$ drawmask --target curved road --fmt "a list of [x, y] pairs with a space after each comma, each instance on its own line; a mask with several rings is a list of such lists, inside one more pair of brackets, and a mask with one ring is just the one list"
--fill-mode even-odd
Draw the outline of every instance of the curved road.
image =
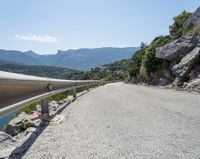
[[122, 83], [113, 83], [97, 88], [80, 97], [70, 105], [61, 113], [66, 119], [59, 124], [50, 124], [37, 139], [24, 156], [22, 158], [57, 158], [80, 159], [130, 159], [134, 158], [139, 159], [147, 158], [172, 159], [182, 158], [195, 159], [200, 158], [200, 96], [195, 94], [164, 89], [146, 87], [142, 86], [127, 85]]

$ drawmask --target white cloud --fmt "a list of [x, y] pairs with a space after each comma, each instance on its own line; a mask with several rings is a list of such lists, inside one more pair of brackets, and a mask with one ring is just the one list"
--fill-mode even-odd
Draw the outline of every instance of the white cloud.
[[15, 39], [20, 40], [28, 41], [43, 42], [48, 42], [53, 43], [58, 42], [57, 38], [52, 36], [46, 35], [35, 35], [31, 33], [29, 34], [23, 34], [25, 35], [19, 34], [15, 35]]

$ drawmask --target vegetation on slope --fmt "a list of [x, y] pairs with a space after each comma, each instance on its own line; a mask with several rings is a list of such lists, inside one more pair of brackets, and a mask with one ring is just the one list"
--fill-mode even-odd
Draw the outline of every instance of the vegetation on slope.
[[0, 63], [0, 69], [1, 71], [5, 71], [10, 72], [23, 74], [30, 75], [38, 76], [43, 77], [55, 78], [62, 79], [70, 79], [74, 73], [79, 73], [82, 71], [79, 71], [71, 69], [63, 68], [59, 67], [47, 66], [42, 66], [28, 65], [10, 64]]
[[144, 73], [144, 69], [145, 71], [146, 76], [151, 76], [149, 75], [153, 72], [159, 71], [163, 66], [163, 61], [155, 57], [155, 53], [157, 48], [163, 46], [172, 41], [191, 31], [191, 26], [188, 26], [184, 25], [185, 23], [192, 14], [192, 13], [184, 11], [179, 14], [179, 15], [174, 17], [173, 20], [174, 20], [173, 24], [169, 26], [169, 29], [170, 35], [164, 36], [159, 36], [154, 39], [148, 46], [144, 47], [144, 45], [142, 45], [140, 50], [136, 52], [128, 63], [128, 67], [127, 70], [130, 78], [135, 77], [138, 75], [141, 75], [141, 69]]
[[192, 14], [193, 13], [187, 12], [185, 10], [182, 12], [177, 16], [176, 16], [173, 18], [174, 22], [173, 24], [169, 26], [169, 30], [170, 34], [173, 39], [176, 39], [180, 37], [184, 34], [187, 33], [192, 26], [184, 25], [185, 23]]
[[127, 69], [128, 61], [130, 60], [122, 60], [110, 64], [102, 65], [104, 66], [94, 68], [89, 71], [85, 72], [77, 73], [73, 74], [73, 78], [72, 79], [88, 80], [89, 79], [98, 80], [103, 79], [107, 81], [118, 80], [125, 80], [127, 76]]

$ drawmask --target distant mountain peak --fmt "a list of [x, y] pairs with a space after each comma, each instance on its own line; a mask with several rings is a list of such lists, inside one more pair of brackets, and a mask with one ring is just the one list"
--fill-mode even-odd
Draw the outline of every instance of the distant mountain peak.
[[73, 49], [65, 51], [59, 50], [58, 49], [57, 54], [45, 55], [40, 55], [31, 50], [26, 51], [24, 52], [18, 51], [14, 51], [0, 50], [0, 60], [13, 62], [16, 63], [21, 64], [36, 65], [55, 66], [68, 68], [80, 70], [88, 70], [94, 67], [96, 67], [102, 65], [107, 64], [124, 59], [129, 59], [138, 48], [136, 47], [117, 48], [111, 47], [103, 47], [101, 48], [85, 48], [74, 50]]

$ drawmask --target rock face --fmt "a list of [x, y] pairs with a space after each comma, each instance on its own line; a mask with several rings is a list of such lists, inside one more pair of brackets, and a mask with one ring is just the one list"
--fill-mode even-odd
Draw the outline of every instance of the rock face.
[[189, 74], [189, 73], [194, 65], [199, 61], [200, 57], [200, 47], [197, 47], [195, 48], [181, 59], [180, 63], [176, 64], [178, 65], [173, 66], [172, 70], [175, 75], [179, 78], [185, 80], [183, 79], [188, 78]]
[[198, 43], [198, 37], [195, 35], [186, 35], [162, 47], [157, 48], [156, 53], [156, 57], [162, 59], [167, 60], [172, 62], [174, 61], [178, 61], [182, 58], [189, 52], [194, 49], [194, 48]]
[[[156, 49], [156, 57], [161, 59], [166, 60], [170, 63], [169, 68], [169, 69], [174, 75], [174, 80], [172, 85], [175, 87], [179, 86], [183, 86], [184, 82], [187, 82], [196, 78], [200, 73], [200, 36], [195, 34], [191, 35], [186, 35], [162, 47]], [[164, 82], [160, 82], [164, 84], [166, 83]]]

